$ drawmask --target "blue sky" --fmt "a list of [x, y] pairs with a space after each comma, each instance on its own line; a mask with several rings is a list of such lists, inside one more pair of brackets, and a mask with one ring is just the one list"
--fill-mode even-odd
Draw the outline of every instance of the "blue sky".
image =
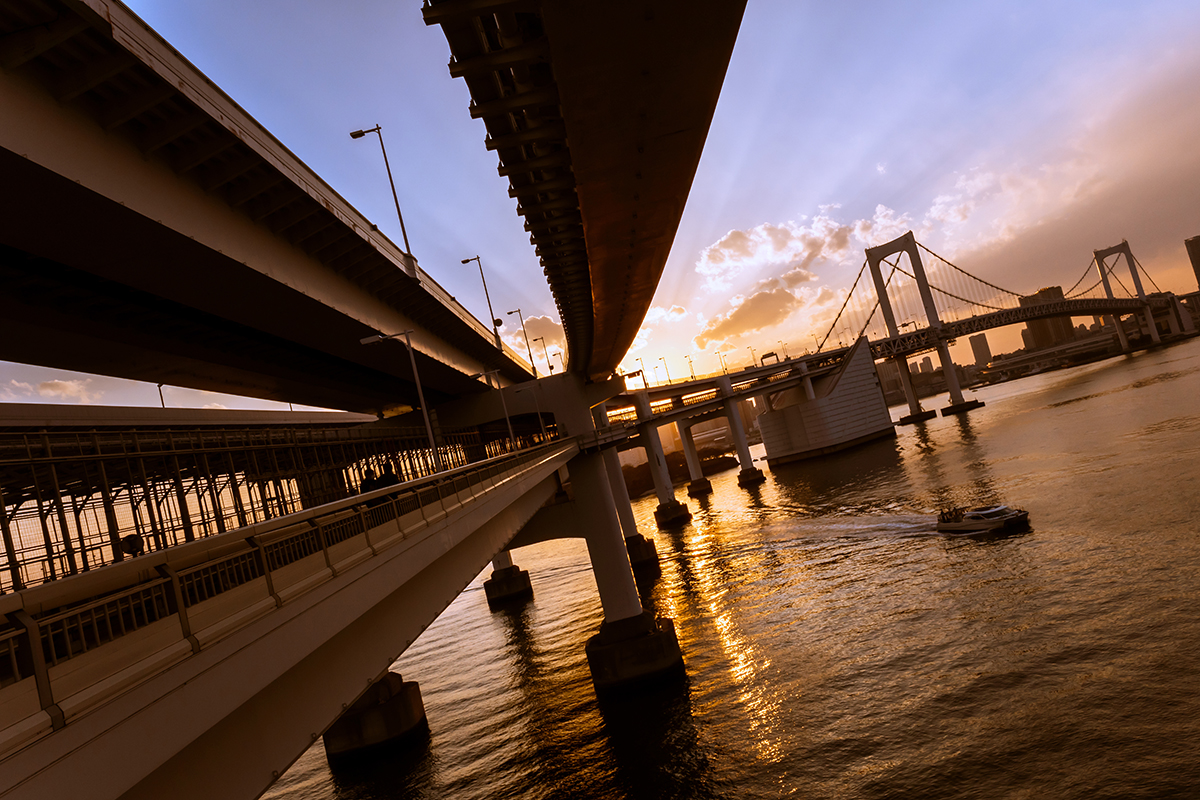
[[[972, 272], [1022, 292], [1076, 281], [1094, 250], [1126, 239], [1160, 287], [1181, 292], [1197, 289], [1181, 241], [1200, 232], [1200, 4], [1189, 2], [820, 3], [797, 0], [750, 0], [707, 145], [654, 306], [625, 367], [666, 359], [674, 378], [686, 373], [689, 354], [698, 373], [717, 369], [719, 349], [735, 364], [787, 340], [795, 352], [824, 329], [863, 260], [862, 250], [912, 228], [922, 242]], [[448, 48], [439, 28], [425, 28], [417, 1], [137, 0], [130, 7], [395, 241], [401, 237], [375, 140], [350, 140], [348, 131], [382, 124], [413, 251], [424, 268], [482, 319], [488, 315], [477, 270], [460, 259], [481, 255], [497, 315], [519, 306], [530, 317], [530, 336], [559, 344], [554, 305], [493, 155], [485, 151], [483, 123], [469, 119], [467, 89], [447, 72]], [[155, 387], [6, 364], [0, 372], [0, 400], [158, 404]], [[265, 406], [166, 387], [168, 404]], [[1019, 346], [1019, 333], [989, 333], [996, 352]]]

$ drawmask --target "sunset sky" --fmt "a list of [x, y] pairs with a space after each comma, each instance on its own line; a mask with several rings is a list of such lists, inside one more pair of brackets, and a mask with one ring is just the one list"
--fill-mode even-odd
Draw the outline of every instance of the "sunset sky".
[[[1021, 292], [1077, 281], [1095, 250], [1126, 240], [1159, 287], [1183, 293], [1197, 289], [1182, 241], [1200, 232], [1200, 2], [1188, 1], [929, 3], [750, 1], [699, 170], [652, 309], [623, 368], [666, 364], [675, 379], [687, 374], [690, 354], [697, 374], [719, 370], [718, 349], [732, 366], [785, 342], [794, 355], [823, 333], [864, 259], [863, 249], [912, 229], [923, 243], [976, 275]], [[525, 349], [507, 311], [519, 307], [529, 318], [529, 337], [545, 336], [552, 352], [563, 344], [553, 302], [494, 155], [485, 151], [483, 122], [469, 118], [467, 88], [447, 74], [448, 48], [440, 29], [424, 27], [418, 0], [255, 0], [133, 0], [133, 10], [396, 242], [401, 239], [376, 139], [350, 140], [350, 130], [382, 125], [413, 251], [424, 269], [483, 320], [488, 313], [476, 266], [460, 259], [481, 255], [491, 297], [510, 344]], [[0, 363], [0, 401], [158, 405], [155, 386]], [[167, 405], [281, 406], [166, 387]], [[1019, 332], [989, 332], [994, 353], [1020, 346]]]

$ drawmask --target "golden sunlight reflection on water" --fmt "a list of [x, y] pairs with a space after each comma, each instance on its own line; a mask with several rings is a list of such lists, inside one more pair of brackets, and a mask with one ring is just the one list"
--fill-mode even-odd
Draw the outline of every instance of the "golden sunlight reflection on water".
[[[648, 608], [675, 620], [688, 672], [682, 685], [601, 707], [592, 690], [582, 648], [603, 617], [582, 543], [567, 540], [519, 550], [514, 560], [531, 573], [536, 598], [519, 611], [489, 612], [476, 580], [398, 662], [404, 676], [421, 683], [432, 732], [416, 754], [392, 754], [373, 770], [331, 774], [318, 744], [266, 795], [273, 798], [555, 798], [982, 797], [1149, 798], [1200, 796], [1200, 680], [1192, 666], [1200, 661], [1200, 542], [1195, 525], [1200, 504], [1200, 339], [1186, 344], [978, 390], [987, 405], [967, 415], [900, 429], [898, 437], [820, 460], [766, 470], [768, 481], [750, 492], [737, 487], [734, 470], [713, 476], [713, 495], [688, 501], [695, 518], [679, 531], [655, 532], [652, 497], [634, 501], [641, 530], [654, 536], [664, 568], [658, 580], [640, 582]], [[1029, 509], [1033, 529], [1020, 535], [949, 537], [935, 533], [932, 514], [944, 505], [977, 505], [999, 500]]]

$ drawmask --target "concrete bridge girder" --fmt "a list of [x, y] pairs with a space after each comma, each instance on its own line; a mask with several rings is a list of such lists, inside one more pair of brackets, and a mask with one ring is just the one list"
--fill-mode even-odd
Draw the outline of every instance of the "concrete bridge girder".
[[[219, 152], [192, 172], [135, 136], [138, 126], [99, 128], [90, 104], [62, 102], [28, 70], [0, 71], [0, 166], [9, 184], [0, 205], [8, 224], [0, 241], [0, 268], [17, 278], [36, 276], [39, 285], [14, 298], [1, 326], [2, 356], [15, 361], [373, 413], [389, 403], [415, 403], [407, 364], [382, 348], [364, 348], [357, 341], [366, 335], [412, 329], [426, 390], [435, 396], [473, 390], [463, 375], [499, 367], [510, 381], [524, 374], [513, 353], [496, 350], [490, 333], [335, 192], [122, 6], [103, 6], [104, 24], [82, 24], [80, 35], [97, 48], [125, 55], [129, 65], [159, 94], [171, 93], [170, 107], [188, 105], [198, 125], [251, 160], [259, 171], [228, 192], [200, 178], [230, 167]], [[322, 234], [269, 226], [244, 200], [252, 185], [273, 187], [321, 218]], [[86, 319], [86, 332], [48, 298], [65, 304], [80, 281], [88, 282], [90, 295], [111, 307]], [[48, 285], [57, 272], [65, 273], [60, 286]], [[370, 254], [368, 265], [350, 252]], [[89, 308], [84, 297], [77, 306], [81, 315]]]
[[[224, 635], [189, 653], [152, 676], [126, 670], [119, 675], [125, 683], [107, 687], [116, 697], [68, 718], [65, 726], [6, 758], [0, 780], [0, 793], [12, 798], [84, 797], [257, 797], [360, 695], [366, 690], [558, 490], [557, 470], [575, 450], [563, 448], [519, 475], [513, 475], [464, 504], [456, 504], [411, 535], [378, 551], [370, 545], [364, 557], [348, 557], [292, 588], [299, 588]], [[121, 647], [122, 638], [105, 647]]]

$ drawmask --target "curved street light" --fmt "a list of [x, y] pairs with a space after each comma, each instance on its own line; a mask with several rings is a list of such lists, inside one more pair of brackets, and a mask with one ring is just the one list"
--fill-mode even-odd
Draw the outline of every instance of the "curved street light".
[[502, 321], [494, 316], [494, 315], [482, 267], [480, 256], [476, 255], [477, 256], [461, 260], [461, 263], [465, 265], [473, 261], [477, 262], [479, 269], [489, 311], [489, 316], [491, 320], [496, 347], [502, 350], [501, 340], [498, 331], [498, 327], [502, 325]]
[[667, 364], [664, 357], [659, 357], [659, 360], [663, 363], [664, 371], [667, 377], [668, 384], [672, 383]]
[[418, 396], [430, 446], [437, 472], [443, 471], [442, 459], [436, 445], [427, 406], [424, 397], [410, 336], [413, 330], [409, 329], [399, 333], [387, 335], [379, 334], [361, 338], [360, 343], [366, 345], [403, 337], [407, 347]]
[[374, 128], [354, 131], [350, 133], [351, 139], [360, 139], [370, 132], [378, 135], [392, 192], [404, 242], [405, 253], [411, 257], [411, 252], [397, 194], [381, 132], [381, 126], [377, 124]]
[[537, 337], [532, 341], [540, 341], [543, 347], [544, 355], [548, 365], [549, 373], [553, 375], [553, 366], [551, 362], [547, 347], [546, 346], [544, 336], [542, 337]]
[[688, 362], [692, 381], [697, 380], [694, 372], [694, 366], [692, 362], [692, 358], [689, 353], [685, 357]]
[[527, 346], [527, 350], [529, 357], [531, 367], [535, 380], [538, 376], [528, 336], [525, 327], [524, 318], [519, 306], [516, 310], [507, 312], [508, 315], [517, 314], [520, 321], [522, 330]]

